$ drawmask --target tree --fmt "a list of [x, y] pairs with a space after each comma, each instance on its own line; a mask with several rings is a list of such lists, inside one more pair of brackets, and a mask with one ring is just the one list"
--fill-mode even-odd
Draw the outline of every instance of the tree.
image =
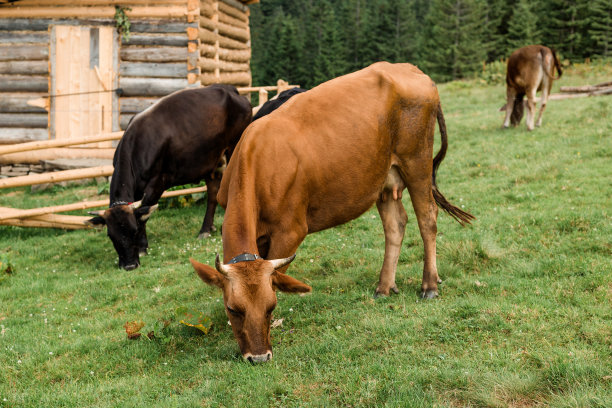
[[485, 9], [481, 0], [434, 0], [431, 5], [430, 11], [426, 19], [427, 34], [422, 51], [423, 66], [427, 72], [435, 78], [442, 81], [467, 77], [477, 71], [486, 58], [486, 49], [483, 43], [483, 14]]
[[540, 43], [540, 33], [538, 29], [538, 17], [534, 11], [534, 7], [539, 4], [530, 0], [519, 0], [514, 7], [513, 13], [508, 23], [507, 46], [507, 51], [508, 55], [517, 49], [527, 45]]
[[589, 28], [588, 32], [591, 38], [594, 42], [596, 46], [594, 50], [594, 54], [601, 56], [605, 58], [612, 55], [612, 2], [609, 0], [592, 0], [589, 5], [591, 16], [590, 28]]

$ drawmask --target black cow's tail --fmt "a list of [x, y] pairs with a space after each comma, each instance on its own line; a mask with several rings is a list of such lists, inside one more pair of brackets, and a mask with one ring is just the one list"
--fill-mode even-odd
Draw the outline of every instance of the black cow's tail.
[[476, 218], [472, 215], [451, 204], [438, 189], [436, 182], [436, 174], [438, 169], [446, 154], [448, 144], [446, 126], [440, 103], [438, 105], [437, 119], [441, 136], [441, 146], [439, 151], [436, 155], [433, 160], [432, 185], [432, 191], [435, 202], [440, 207], [463, 226], [471, 223], [469, 222]]
[[559, 79], [562, 75], [563, 72], [561, 66], [560, 62], [558, 58], [554, 49], [555, 48], [551, 48], [551, 51], [553, 56], [554, 64], [558, 74], [558, 77], [552, 79]]
[[512, 126], [518, 126], [523, 118], [524, 112], [524, 99], [525, 93], [518, 93], [515, 98], [513, 108], [510, 119]]

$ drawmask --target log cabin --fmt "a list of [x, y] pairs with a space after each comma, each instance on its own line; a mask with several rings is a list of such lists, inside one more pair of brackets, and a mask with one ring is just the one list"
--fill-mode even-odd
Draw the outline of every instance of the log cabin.
[[[0, 144], [71, 138], [115, 132], [124, 129], [133, 115], [145, 109], [161, 97], [179, 89], [222, 83], [243, 86], [251, 86], [250, 55], [249, 5], [260, 0], [0, 0]], [[112, 158], [114, 142], [108, 141], [77, 147], [66, 147], [34, 152], [24, 152], [0, 156], [0, 163], [37, 163], [41, 159], [90, 157], [107, 159]]]

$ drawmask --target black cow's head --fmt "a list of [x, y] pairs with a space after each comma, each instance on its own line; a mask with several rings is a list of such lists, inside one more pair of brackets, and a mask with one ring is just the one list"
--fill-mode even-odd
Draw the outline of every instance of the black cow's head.
[[136, 269], [139, 265], [139, 257], [141, 253], [146, 253], [146, 249], [148, 245], [146, 236], [145, 223], [153, 212], [157, 209], [158, 205], [148, 206], [141, 206], [141, 201], [135, 203], [122, 205], [115, 205], [106, 210], [92, 213], [97, 216], [86, 221], [87, 224], [94, 226], [107, 225], [107, 233], [111, 240], [119, 257], [119, 267], [129, 270]]

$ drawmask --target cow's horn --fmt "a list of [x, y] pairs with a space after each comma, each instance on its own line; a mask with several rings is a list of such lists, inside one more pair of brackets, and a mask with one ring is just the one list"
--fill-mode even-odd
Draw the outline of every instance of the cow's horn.
[[229, 272], [229, 268], [225, 265], [220, 262], [219, 254], [217, 253], [216, 257], [215, 264], [217, 271], [218, 271], [224, 275], [227, 276]]
[[134, 210], [139, 208], [142, 204], [142, 200], [135, 202], [131, 204], [130, 203], [130, 207]]
[[272, 263], [273, 267], [275, 270], [285, 266], [289, 264], [295, 259], [296, 255], [295, 254], [291, 256], [286, 258], [270, 260], [268, 262]]
[[98, 216], [103, 217], [105, 213], [105, 211], [104, 210], [100, 210], [98, 211], [88, 211], [88, 214], [95, 216]]

